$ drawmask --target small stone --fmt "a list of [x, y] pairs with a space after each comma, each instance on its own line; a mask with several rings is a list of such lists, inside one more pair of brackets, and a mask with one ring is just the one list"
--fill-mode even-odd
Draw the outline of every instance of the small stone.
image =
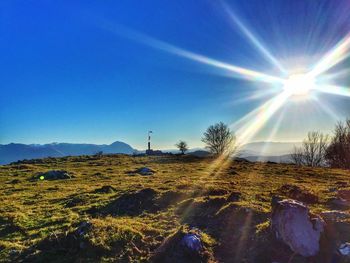
[[350, 243], [344, 243], [343, 245], [342, 243], [338, 249], [340, 253], [344, 256], [350, 256]]
[[91, 222], [87, 221], [83, 221], [79, 226], [77, 230], [76, 229], [76, 233], [80, 236], [84, 236], [88, 231], [91, 227], [92, 226]]
[[152, 175], [156, 172], [151, 169], [147, 167], [143, 167], [138, 169], [137, 168], [136, 173], [137, 173], [141, 175], [148, 176], [148, 175]]
[[183, 237], [181, 242], [185, 247], [194, 252], [198, 252], [202, 250], [202, 245], [200, 237], [196, 234], [194, 234], [188, 233]]

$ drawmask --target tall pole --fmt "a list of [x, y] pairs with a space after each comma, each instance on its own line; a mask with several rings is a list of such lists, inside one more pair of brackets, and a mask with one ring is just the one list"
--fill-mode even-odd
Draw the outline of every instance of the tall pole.
[[149, 131], [148, 134], [148, 151], [152, 150], [151, 149], [151, 135], [152, 131]]

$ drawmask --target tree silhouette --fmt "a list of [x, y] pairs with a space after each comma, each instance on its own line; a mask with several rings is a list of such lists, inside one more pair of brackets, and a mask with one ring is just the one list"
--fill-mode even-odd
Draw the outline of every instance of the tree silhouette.
[[206, 148], [212, 153], [216, 155], [220, 155], [224, 154], [228, 155], [232, 153], [234, 149], [236, 138], [234, 134], [229, 128], [227, 125], [222, 122], [219, 122], [219, 123], [209, 126], [203, 135], [202, 142], [206, 143]]
[[174, 145], [180, 150], [182, 154], [185, 154], [186, 151], [188, 151], [188, 146], [186, 142], [181, 140], [176, 144]]

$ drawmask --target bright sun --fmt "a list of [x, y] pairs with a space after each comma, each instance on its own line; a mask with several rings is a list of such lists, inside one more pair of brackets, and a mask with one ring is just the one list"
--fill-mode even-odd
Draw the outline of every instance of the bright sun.
[[309, 91], [315, 86], [315, 79], [312, 77], [306, 74], [293, 74], [288, 77], [285, 81], [283, 86], [284, 90], [294, 96], [303, 96], [308, 95]]

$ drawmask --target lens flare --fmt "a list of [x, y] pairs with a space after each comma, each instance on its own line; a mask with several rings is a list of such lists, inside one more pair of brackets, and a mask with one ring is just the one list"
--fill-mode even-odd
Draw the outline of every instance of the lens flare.
[[310, 90], [314, 88], [315, 84], [315, 80], [313, 77], [306, 74], [294, 74], [290, 76], [289, 76], [287, 80], [285, 82], [283, 86], [283, 89], [288, 93], [294, 96], [303, 96], [307, 95], [310, 91]]
[[319, 61], [309, 73], [312, 76], [317, 76], [325, 72], [331, 68], [338, 64], [344, 60], [349, 57], [350, 53], [349, 51], [350, 47], [350, 33], [345, 37], [332, 49]]
[[[266, 102], [256, 108], [231, 125], [237, 132], [238, 140], [242, 145], [249, 142], [262, 128], [273, 115], [285, 105], [288, 100], [294, 97], [301, 96], [305, 98], [309, 97], [312, 89], [317, 92], [350, 97], [350, 88], [334, 85], [334, 83], [326, 83], [334, 80], [345, 73], [335, 72], [324, 74], [329, 70], [350, 57], [350, 32], [334, 47], [319, 60], [312, 69], [301, 74], [296, 74], [292, 72], [288, 72], [281, 64], [246, 26], [241, 21], [227, 5], [223, 4], [224, 8], [234, 24], [262, 54], [278, 69], [282, 72], [281, 76], [275, 76], [218, 60], [204, 55], [193, 52], [147, 35], [133, 30], [120, 25], [116, 25], [105, 20], [101, 23], [103, 28], [112, 32], [118, 35], [143, 44], [156, 49], [219, 69], [223, 70], [223, 74], [228, 74], [233, 77], [250, 81], [266, 83], [260, 87], [267, 89], [266, 94], [270, 93], [274, 94], [276, 89], [280, 91]], [[309, 68], [304, 65], [292, 65], [298, 68]]]
[[250, 41], [253, 45], [255, 47], [260, 51], [262, 55], [281, 71], [282, 73], [286, 74], [286, 70], [285, 69], [281, 64], [268, 50], [257, 38], [257, 37], [253, 35], [249, 29], [244, 25], [238, 17], [233, 11], [225, 2], [221, 2], [223, 6], [226, 13], [227, 13], [231, 20], [238, 28]]

